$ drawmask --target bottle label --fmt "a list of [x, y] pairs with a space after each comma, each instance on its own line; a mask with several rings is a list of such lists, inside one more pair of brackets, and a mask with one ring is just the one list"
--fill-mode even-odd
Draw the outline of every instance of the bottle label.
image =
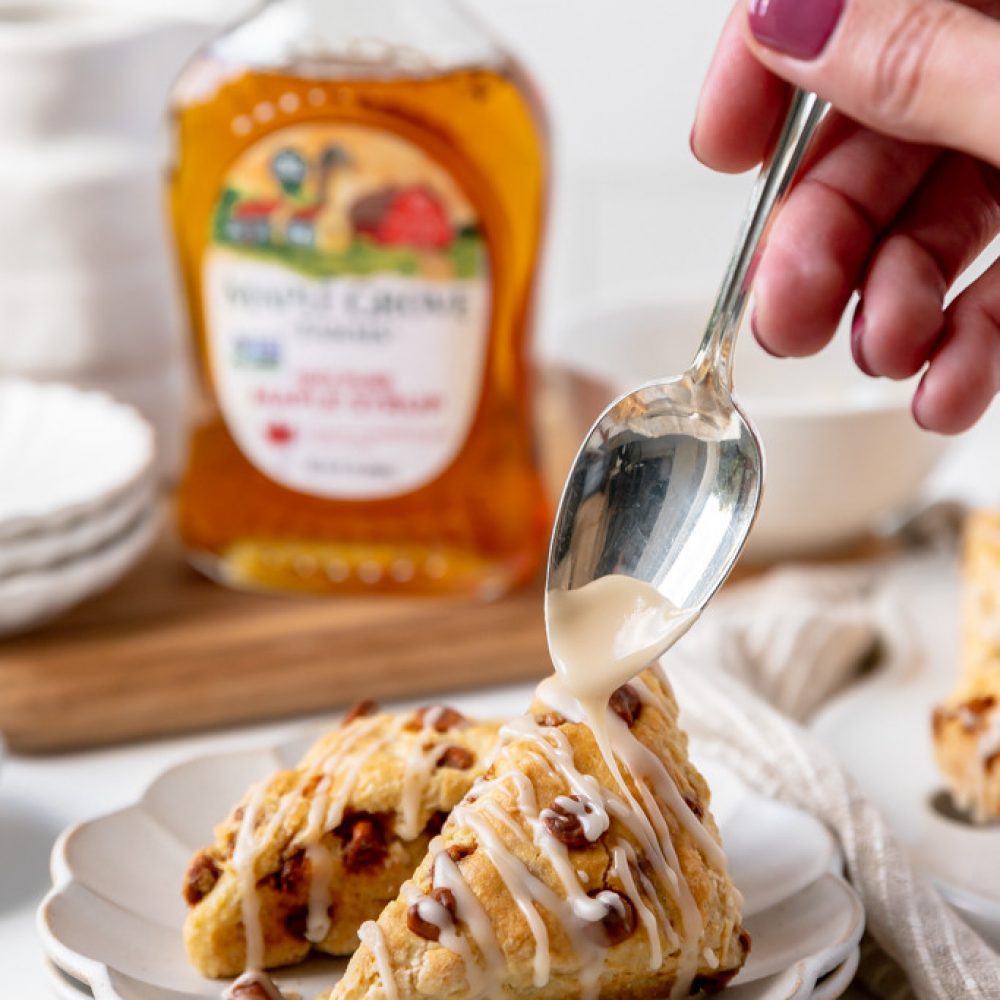
[[314, 123], [274, 131], [244, 152], [230, 169], [216, 207], [203, 275], [209, 359], [222, 413], [230, 431], [246, 458], [272, 480], [297, 491], [329, 498], [376, 499], [414, 491], [443, 473], [464, 444], [475, 416], [483, 382], [490, 317], [490, 262], [477, 211], [452, 175], [415, 144], [386, 131], [350, 124]]

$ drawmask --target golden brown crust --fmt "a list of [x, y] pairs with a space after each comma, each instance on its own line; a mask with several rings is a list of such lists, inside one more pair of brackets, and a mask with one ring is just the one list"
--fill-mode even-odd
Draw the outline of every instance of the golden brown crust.
[[969, 515], [965, 530], [962, 591], [962, 678], [956, 691], [933, 712], [932, 732], [936, 761], [946, 779], [955, 804], [980, 822], [1000, 819], [1000, 512], [980, 511]]
[[[273, 775], [262, 792], [255, 827], [261, 842], [252, 871], [264, 940], [264, 969], [302, 961], [314, 949], [343, 956], [356, 950], [358, 926], [377, 915], [415, 869], [446, 816], [482, 772], [496, 740], [499, 724], [461, 720], [443, 732], [413, 724], [415, 713], [398, 716], [365, 708], [339, 729], [320, 738], [295, 769]], [[245, 969], [246, 947], [240, 874], [232, 856], [253, 793], [216, 829], [214, 845], [194, 856], [182, 891], [190, 907], [183, 934], [190, 960], [204, 975], [217, 978], [237, 975]], [[329, 861], [330, 930], [321, 941], [311, 944], [305, 937], [313, 869], [303, 838], [315, 796], [333, 800], [348, 780], [353, 783], [334, 829], [321, 830], [316, 838]], [[404, 790], [414, 753], [426, 759], [426, 784], [420, 781], [413, 815], [404, 815]], [[345, 756], [360, 763], [358, 771], [338, 764]], [[323, 767], [332, 760], [331, 778], [323, 784]], [[461, 757], [462, 768], [446, 766]], [[445, 766], [437, 766], [437, 757], [446, 757]], [[403, 829], [412, 820], [413, 831]]]
[[935, 755], [939, 767], [947, 779], [955, 804], [981, 823], [1000, 818], [1000, 671], [993, 673], [984, 672], [970, 679], [942, 705], [935, 709], [932, 721]]
[[[471, 987], [464, 959], [444, 944], [414, 932], [409, 914], [415, 902], [434, 890], [436, 859], [446, 852], [457, 864], [461, 877], [488, 916], [493, 938], [503, 957], [500, 968], [503, 996], [555, 1000], [581, 996], [581, 952], [576, 933], [540, 904], [536, 908], [546, 930], [551, 973], [545, 985], [534, 985], [537, 940], [493, 859], [470, 823], [486, 822], [508, 853], [549, 890], [565, 900], [566, 890], [548, 854], [532, 838], [529, 820], [520, 810], [521, 801], [505, 777], [517, 773], [527, 779], [538, 811], [570, 793], [566, 780], [531, 740], [507, 735], [486, 776], [452, 815], [414, 875], [377, 921], [399, 999], [437, 997], [462, 1000], [483, 994]], [[668, 928], [656, 921], [663, 961], [651, 970], [651, 944], [644, 925], [623, 905], [612, 918], [585, 930], [599, 934], [607, 946], [600, 975], [599, 997], [645, 1000], [667, 996], [680, 970], [684, 918], [675, 893], [665, 885], [631, 829], [612, 814], [609, 829], [593, 842], [568, 847], [572, 865], [588, 895], [610, 890], [616, 897], [631, 895], [613, 862], [613, 852], [624, 844], [634, 853], [628, 867], [634, 884], [645, 878], [655, 886], [655, 905], [646, 892], [640, 897], [650, 913], [657, 904], [667, 916]], [[689, 943], [698, 968], [689, 970], [705, 985], [721, 985], [742, 966], [750, 942], [740, 924], [741, 899], [726, 873], [713, 865], [687, 828], [649, 783], [703, 924]], [[642, 678], [648, 695], [638, 711], [633, 699], [628, 700], [632, 734], [663, 763], [682, 797], [702, 813], [701, 823], [717, 846], [718, 832], [710, 812], [708, 787], [688, 759], [686, 737], [677, 727], [677, 708], [668, 685], [658, 673], [647, 671]], [[344, 979], [326, 997], [330, 1000], [377, 1000], [387, 997], [373, 949], [364, 943], [350, 962]], [[559, 720], [558, 730], [569, 742], [576, 770], [595, 777], [606, 790], [617, 788], [588, 726]], [[455, 928], [482, 969], [488, 966], [460, 898]], [[530, 713], [537, 719], [558, 720], [548, 707], [537, 701]], [[496, 819], [497, 807], [514, 823], [515, 830]], [[633, 796], [641, 794], [633, 778], [626, 778]]]

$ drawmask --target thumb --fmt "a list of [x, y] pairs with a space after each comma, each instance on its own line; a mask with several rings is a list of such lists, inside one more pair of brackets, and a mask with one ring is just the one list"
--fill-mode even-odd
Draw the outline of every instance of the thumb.
[[953, 0], [747, 0], [746, 42], [759, 60], [775, 74], [803, 88], [820, 94], [845, 114], [872, 128], [905, 140], [951, 147], [1000, 165], [1000, 22], [984, 10], [1000, 13], [1000, 4], [976, 0], [979, 11]]

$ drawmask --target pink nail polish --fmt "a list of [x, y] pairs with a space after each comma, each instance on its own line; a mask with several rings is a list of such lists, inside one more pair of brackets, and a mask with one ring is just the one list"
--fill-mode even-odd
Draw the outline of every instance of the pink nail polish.
[[770, 356], [776, 358], [782, 357], [771, 349], [762, 339], [757, 327], [757, 315], [755, 310], [751, 315], [750, 323], [751, 331], [756, 341], [763, 351]]
[[863, 302], [859, 301], [854, 314], [851, 329], [851, 349], [853, 358], [858, 368], [866, 375], [873, 378], [877, 377], [870, 368], [865, 358], [862, 340], [865, 329], [865, 320], [863, 308]]
[[841, 18], [846, 0], [749, 0], [749, 26], [754, 36], [761, 44], [797, 59], [809, 60], [817, 58], [824, 50]]

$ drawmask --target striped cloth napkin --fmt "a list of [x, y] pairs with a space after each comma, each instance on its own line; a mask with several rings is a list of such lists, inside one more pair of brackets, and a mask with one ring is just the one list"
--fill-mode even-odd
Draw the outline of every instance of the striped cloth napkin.
[[807, 811], [822, 820], [840, 839], [848, 876], [864, 902], [868, 927], [857, 984], [871, 996], [886, 1000], [909, 998], [1000, 1000], [1000, 956], [960, 920], [910, 864], [905, 851], [872, 802], [867, 800], [830, 751], [801, 725], [822, 703], [847, 685], [879, 649], [890, 655], [909, 656], [906, 623], [882, 597], [880, 582], [883, 567], [875, 564], [859, 568], [781, 569], [757, 581], [727, 590], [710, 608], [689, 641], [679, 644], [665, 663], [682, 707], [682, 723], [703, 751], [727, 764], [757, 791]]

